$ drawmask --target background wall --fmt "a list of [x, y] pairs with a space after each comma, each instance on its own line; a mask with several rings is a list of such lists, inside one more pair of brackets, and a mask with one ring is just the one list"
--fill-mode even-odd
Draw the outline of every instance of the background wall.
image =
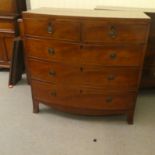
[[155, 0], [27, 0], [30, 2], [31, 8], [46, 7], [58, 7], [75, 8], [87, 8], [94, 9], [96, 5], [106, 5], [117, 6], [140, 7], [144, 8], [146, 7], [151, 8], [155, 8]]

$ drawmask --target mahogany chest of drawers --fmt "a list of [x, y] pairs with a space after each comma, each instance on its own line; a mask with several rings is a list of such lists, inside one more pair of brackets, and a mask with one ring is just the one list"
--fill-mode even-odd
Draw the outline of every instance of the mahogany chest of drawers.
[[144, 12], [151, 18], [150, 29], [148, 42], [147, 47], [145, 59], [143, 68], [143, 72], [141, 82], [141, 88], [148, 88], [155, 87], [155, 9], [143, 8], [134, 8], [120, 7], [102, 6], [98, 6], [97, 5], [96, 10], [105, 10], [116, 11], [120, 10], [125, 11]]
[[20, 17], [21, 11], [26, 10], [26, 1], [24, 0], [0, 0], [0, 68], [10, 68], [10, 62], [12, 57], [13, 45], [13, 41], [15, 37], [19, 35], [17, 21], [18, 18]]
[[24, 35], [23, 33], [25, 48], [26, 62], [32, 90], [33, 106], [34, 113], [39, 113], [39, 103], [45, 104], [62, 111], [78, 114], [87, 115], [102, 115], [123, 114], [127, 115], [127, 120], [129, 124], [133, 124], [133, 118], [140, 78], [141, 78], [141, 73], [149, 29], [149, 17], [142, 13], [132, 14], [118, 12], [116, 13], [104, 11], [99, 12], [92, 10], [57, 9], [47, 8], [41, 8], [23, 13], [23, 25]]

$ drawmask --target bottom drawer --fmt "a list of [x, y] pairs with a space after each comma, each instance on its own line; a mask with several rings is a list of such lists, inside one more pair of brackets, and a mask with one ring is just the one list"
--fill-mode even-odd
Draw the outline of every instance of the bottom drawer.
[[134, 93], [114, 92], [109, 92], [96, 88], [89, 88], [77, 86], [73, 87], [65, 86], [55, 86], [51, 84], [45, 83], [44, 82], [32, 81], [32, 88], [33, 94], [34, 99], [39, 101], [40, 102], [47, 103], [51, 105], [52, 107], [52, 103], [54, 105], [70, 107], [75, 108], [87, 109], [106, 110], [123, 110], [133, 108], [133, 107], [135, 103], [136, 96]]

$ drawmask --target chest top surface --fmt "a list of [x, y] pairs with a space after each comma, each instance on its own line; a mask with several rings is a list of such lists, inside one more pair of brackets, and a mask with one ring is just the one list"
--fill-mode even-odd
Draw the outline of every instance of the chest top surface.
[[138, 11], [150, 13], [155, 13], [155, 8], [143, 8], [129, 7], [121, 7], [117, 6], [119, 7], [115, 6], [110, 6], [98, 5], [100, 6], [96, 6], [95, 10], [109, 10], [113, 11], [111, 10], [116, 11], [131, 11], [140, 12]]
[[46, 15], [60, 16], [81, 17], [86, 17], [103, 18], [117, 18], [134, 19], [149, 19], [149, 17], [142, 12], [134, 12], [134, 13], [130, 11], [122, 12], [124, 11], [117, 11], [117, 12], [105, 10], [103, 11], [94, 10], [82, 9], [70, 9], [54, 8], [40, 8], [38, 9], [30, 10], [23, 13], [24, 17], [25, 16], [28, 14], [37, 15], [35, 14]]

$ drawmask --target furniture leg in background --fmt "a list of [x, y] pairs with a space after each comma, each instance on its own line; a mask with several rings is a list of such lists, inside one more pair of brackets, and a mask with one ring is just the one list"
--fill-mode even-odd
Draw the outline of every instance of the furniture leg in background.
[[23, 43], [20, 37], [19, 37], [14, 40], [13, 51], [12, 59], [11, 64], [9, 78], [9, 87], [11, 88], [15, 85], [21, 80], [22, 76], [22, 75], [24, 72], [25, 68], [24, 59], [23, 44]]

